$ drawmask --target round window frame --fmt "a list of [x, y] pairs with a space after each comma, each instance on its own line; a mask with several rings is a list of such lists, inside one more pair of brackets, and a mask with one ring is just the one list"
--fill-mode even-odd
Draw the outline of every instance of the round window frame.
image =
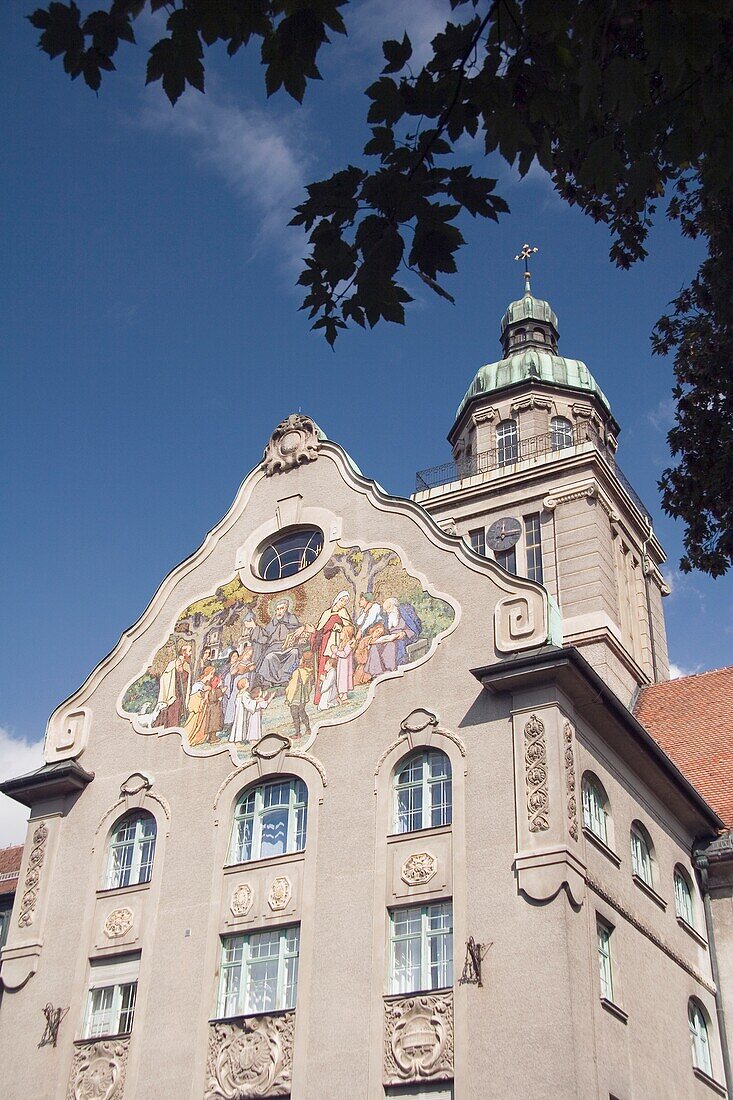
[[[308, 581], [321, 572], [330, 559], [342, 535], [343, 524], [342, 517], [325, 508], [300, 506], [290, 522], [281, 522], [277, 514], [251, 532], [244, 543], [238, 548], [235, 559], [235, 565], [243, 585], [252, 592], [273, 594], [289, 591]], [[323, 548], [312, 564], [295, 574], [276, 580], [264, 580], [257, 572], [260, 556], [267, 544], [289, 530], [315, 527], [323, 532]]]
[[[298, 577], [312, 569], [320, 560], [326, 545], [326, 535], [322, 528], [318, 525], [302, 523], [297, 523], [282, 528], [261, 542], [255, 551], [253, 559], [253, 571], [264, 584], [269, 584], [287, 581], [292, 586], [299, 584]], [[270, 578], [264, 576], [261, 563], [265, 554], [270, 547], [275, 547], [278, 541], [301, 531], [308, 532], [311, 538], [315, 535], [320, 536], [321, 544], [313, 560], [309, 564], [286, 575]]]

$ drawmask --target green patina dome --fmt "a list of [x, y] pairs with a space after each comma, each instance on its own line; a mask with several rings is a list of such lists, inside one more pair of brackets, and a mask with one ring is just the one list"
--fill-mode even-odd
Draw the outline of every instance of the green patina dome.
[[558, 332], [558, 319], [548, 302], [536, 298], [530, 293], [526, 293], [522, 298], [510, 303], [501, 321], [501, 333], [503, 337], [508, 325], [519, 322], [538, 321], [552, 325]]
[[534, 348], [529, 348], [512, 354], [500, 361], [482, 366], [476, 374], [457, 411], [457, 418], [469, 400], [479, 394], [493, 392], [529, 380], [561, 385], [596, 396], [610, 412], [610, 404], [583, 361], [571, 359]]

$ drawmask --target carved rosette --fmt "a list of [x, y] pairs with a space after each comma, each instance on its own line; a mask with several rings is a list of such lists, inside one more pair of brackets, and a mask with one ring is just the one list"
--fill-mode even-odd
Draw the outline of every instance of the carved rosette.
[[438, 860], [432, 853], [426, 852], [412, 853], [404, 862], [401, 869], [401, 878], [408, 885], [419, 885], [427, 882], [436, 875], [438, 867]]
[[573, 729], [570, 722], [566, 721], [563, 728], [564, 746], [564, 759], [566, 786], [566, 802], [569, 833], [574, 840], [578, 841], [579, 831], [577, 807], [575, 765], [573, 746]]
[[253, 892], [250, 884], [240, 884], [234, 891], [230, 903], [230, 909], [233, 915], [239, 917], [246, 916], [252, 907], [253, 901]]
[[75, 1051], [66, 1100], [121, 1100], [123, 1095], [129, 1044], [129, 1038], [83, 1043]]
[[45, 859], [48, 828], [45, 822], [41, 822], [33, 832], [33, 845], [24, 882], [20, 913], [18, 923], [20, 927], [27, 927], [31, 925], [38, 900], [40, 881], [41, 868]]
[[534, 713], [524, 726], [524, 748], [528, 822], [530, 832], [546, 831], [549, 827], [548, 813], [549, 805], [547, 759], [544, 723]]
[[131, 929], [134, 919], [134, 912], [129, 908], [125, 907], [115, 909], [110, 912], [105, 921], [103, 928], [105, 935], [111, 939], [125, 936]]
[[279, 876], [272, 881], [268, 896], [268, 904], [273, 911], [277, 911], [285, 909], [291, 899], [292, 893], [292, 887], [289, 879], [285, 876]]
[[243, 1100], [260, 1097], [291, 1096], [292, 1057], [295, 1022], [295, 1012], [281, 1014], [242, 1018], [231, 1022], [212, 1024], [210, 1029], [205, 1100]]
[[292, 414], [277, 426], [266, 446], [263, 456], [263, 466], [267, 477], [280, 473], [317, 459], [319, 447], [318, 431], [313, 419], [301, 414]]
[[415, 1082], [452, 1079], [454, 1071], [454, 1033], [452, 992], [407, 997], [385, 1002], [384, 1071], [384, 1085], [394, 1085]]

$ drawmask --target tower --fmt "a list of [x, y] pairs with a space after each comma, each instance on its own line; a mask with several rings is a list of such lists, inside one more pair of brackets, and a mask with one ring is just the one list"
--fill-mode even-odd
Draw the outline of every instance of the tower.
[[615, 460], [619, 430], [609, 402], [584, 362], [559, 355], [559, 323], [550, 303], [533, 295], [527, 261], [532, 250], [526, 244], [517, 258], [525, 261], [524, 294], [508, 306], [499, 326], [503, 358], [479, 368], [458, 407], [448, 438], [453, 452], [452, 462], [417, 473], [415, 498], [445, 529], [465, 537], [477, 554], [492, 557], [508, 571], [543, 583], [560, 611], [564, 640], [579, 648], [615, 692], [628, 705], [644, 684], [668, 679], [668, 661], [662, 597], [670, 592], [659, 569], [666, 558], [653, 530], [651, 516]]

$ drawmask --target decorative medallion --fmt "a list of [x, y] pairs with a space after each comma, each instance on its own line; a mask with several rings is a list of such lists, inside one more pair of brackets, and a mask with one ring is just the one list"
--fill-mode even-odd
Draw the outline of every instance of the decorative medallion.
[[530, 832], [545, 831], [549, 828], [548, 812], [549, 802], [547, 775], [547, 761], [544, 724], [534, 713], [524, 727], [524, 751], [527, 800], [527, 810]]
[[230, 909], [233, 915], [239, 917], [246, 916], [249, 912], [253, 903], [253, 891], [249, 884], [240, 884], [234, 891], [230, 903]]
[[[366, 711], [381, 681], [400, 676], [428, 660], [456, 623], [457, 605], [432, 593], [404, 564], [401, 554], [388, 547], [336, 546], [322, 570], [298, 585], [298, 573], [292, 577], [293, 587], [275, 594], [246, 589], [239, 572], [179, 611], [171, 633], [161, 639], [148, 664], [121, 694], [117, 708], [139, 734], [164, 736], [173, 731], [179, 735], [186, 754], [204, 757], [227, 751], [236, 765], [248, 764], [254, 755], [270, 760], [282, 751], [308, 751], [320, 727], [343, 723]], [[432, 719], [428, 712], [417, 712], [418, 719]]]
[[274, 911], [279, 911], [286, 908], [292, 896], [292, 887], [289, 879], [285, 876], [279, 876], [272, 881], [268, 896], [268, 903], [270, 908]]
[[453, 1000], [451, 992], [403, 998], [385, 1002], [385, 1040], [384, 1085], [395, 1085], [453, 1078], [454, 1068]]
[[428, 852], [412, 853], [404, 862], [401, 869], [401, 878], [407, 884], [412, 886], [426, 883], [435, 876], [438, 866], [438, 860], [434, 855]]
[[29, 927], [32, 923], [37, 903], [40, 883], [40, 873], [45, 857], [46, 844], [48, 837], [48, 828], [45, 822], [41, 822], [35, 829], [32, 838], [33, 842], [24, 884], [18, 923], [20, 927]]
[[292, 1058], [295, 1014], [290, 1012], [271, 1016], [258, 1016], [241, 1018], [235, 1022], [215, 1023], [210, 1027], [207, 1066], [207, 1081], [204, 1096], [205, 1100], [245, 1100], [249, 1098], [291, 1096]]
[[566, 721], [563, 728], [563, 733], [565, 745], [564, 752], [564, 758], [566, 786], [568, 829], [569, 833], [574, 840], [578, 841], [579, 831], [577, 808], [576, 783], [573, 744], [573, 729], [570, 723]]
[[134, 919], [134, 912], [128, 907], [113, 909], [106, 918], [103, 928], [105, 935], [109, 938], [119, 938], [124, 936], [129, 932], [132, 927]]
[[266, 446], [263, 456], [263, 465], [265, 473], [268, 477], [316, 460], [318, 456], [320, 442], [317, 428], [313, 419], [301, 414], [291, 414], [276, 427]]
[[123, 1097], [129, 1042], [128, 1038], [119, 1040], [101, 1041], [80, 1045], [75, 1051], [66, 1100], [119, 1100]]

